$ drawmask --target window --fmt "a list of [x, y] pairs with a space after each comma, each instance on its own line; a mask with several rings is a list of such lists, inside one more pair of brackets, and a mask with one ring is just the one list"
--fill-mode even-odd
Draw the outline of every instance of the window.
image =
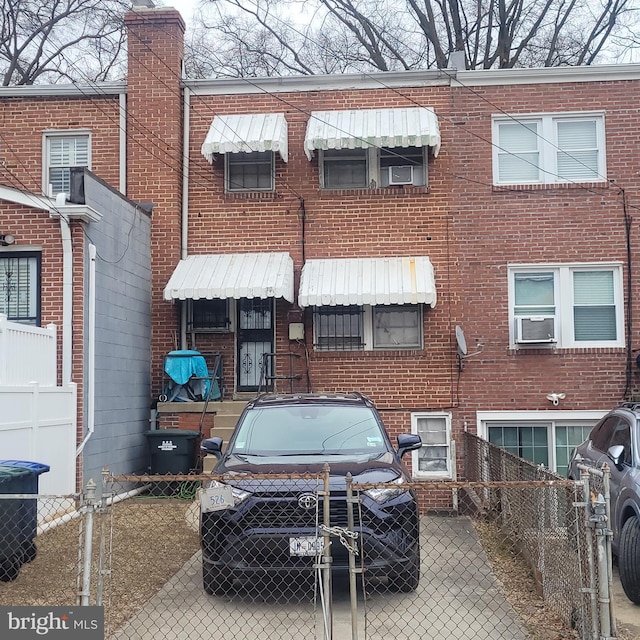
[[364, 348], [362, 317], [362, 307], [354, 306], [346, 306], [342, 307], [321, 307], [314, 310], [315, 345], [318, 350], [326, 351], [349, 350], [355, 350]]
[[[528, 345], [538, 346], [546, 340], [536, 341], [536, 323], [545, 324], [545, 336], [552, 335], [553, 339], [549, 344], [559, 347], [623, 346], [623, 308], [621, 288], [621, 269], [619, 265], [582, 264], [565, 266], [511, 266], [509, 272], [509, 290], [511, 321], [511, 344], [521, 347]], [[532, 333], [527, 333], [532, 326]]]
[[507, 118], [493, 118], [494, 167], [494, 184], [500, 185], [513, 184], [543, 184], [606, 181], [604, 119], [601, 114], [577, 115], [514, 116]]
[[420, 309], [418, 305], [402, 305], [400, 306], [383, 306], [373, 307], [373, 348], [393, 349], [402, 348], [421, 348], [422, 327]]
[[69, 198], [70, 192], [70, 167], [90, 167], [90, 134], [57, 134], [45, 134], [45, 192], [51, 196], [65, 192]]
[[207, 332], [227, 332], [231, 330], [231, 316], [229, 306], [229, 300], [225, 299], [220, 299], [206, 300], [188, 300], [188, 330], [204, 333]]
[[274, 165], [274, 154], [270, 152], [252, 152], [248, 153], [225, 153], [225, 186], [227, 192], [250, 191], [271, 191], [275, 190]]
[[453, 478], [453, 459], [451, 441], [451, 414], [423, 413], [411, 414], [412, 433], [420, 435], [422, 442], [422, 447], [418, 450], [413, 452], [412, 459], [413, 476], [422, 477]]
[[40, 326], [40, 277], [41, 265], [40, 254], [11, 252], [12, 253], [0, 254], [0, 313], [6, 314], [9, 320], [26, 324]]
[[579, 412], [552, 412], [519, 412], [478, 412], [478, 433], [489, 441], [517, 456], [536, 464], [540, 464], [562, 476], [566, 476], [570, 458], [575, 448], [589, 437], [590, 432], [604, 413], [591, 411]]
[[394, 184], [399, 185], [422, 186], [426, 185], [426, 176], [425, 147], [409, 147], [407, 148], [383, 148], [326, 150], [320, 152], [321, 181], [322, 187], [330, 189], [342, 189], [386, 187]]
[[423, 332], [422, 309], [420, 305], [402, 305], [364, 306], [352, 305], [341, 307], [337, 306], [315, 307], [314, 314], [315, 348], [321, 351], [360, 350], [421, 349]]

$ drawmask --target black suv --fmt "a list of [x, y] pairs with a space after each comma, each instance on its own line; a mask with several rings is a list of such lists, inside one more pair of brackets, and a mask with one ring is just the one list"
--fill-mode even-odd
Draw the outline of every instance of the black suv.
[[613, 532], [612, 551], [617, 556], [621, 583], [626, 594], [635, 604], [640, 604], [640, 403], [625, 403], [619, 407], [609, 412], [595, 425], [586, 441], [577, 447], [570, 462], [568, 476], [572, 479], [579, 479], [580, 475], [579, 463], [599, 467], [606, 463], [610, 466], [611, 528]]
[[402, 486], [411, 479], [401, 459], [404, 454], [421, 446], [419, 435], [401, 434], [394, 449], [374, 404], [362, 394], [344, 394], [264, 395], [247, 404], [223, 455], [221, 438], [210, 438], [202, 442], [202, 450], [220, 458], [212, 474], [224, 476], [208, 483], [203, 492], [201, 522], [204, 591], [221, 596], [242, 580], [256, 586], [263, 578], [310, 576], [322, 551], [323, 485], [320, 475], [325, 464], [329, 465], [331, 549], [333, 571], [348, 571], [349, 552], [341, 542], [338, 528], [347, 528], [346, 475], [351, 472], [354, 483], [378, 485], [361, 492], [359, 504], [354, 505], [356, 543], [360, 550], [357, 561], [367, 577], [385, 577], [392, 588], [406, 592], [415, 590], [419, 582], [420, 567], [418, 506], [414, 492]]

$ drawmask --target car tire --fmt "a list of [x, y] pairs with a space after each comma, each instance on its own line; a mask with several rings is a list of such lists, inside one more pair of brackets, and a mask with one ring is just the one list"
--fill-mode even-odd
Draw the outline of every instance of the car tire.
[[220, 570], [205, 563], [203, 563], [203, 588], [206, 593], [210, 595], [221, 596], [227, 595], [231, 589], [232, 585], [232, 581], [228, 576], [224, 576]]
[[37, 548], [35, 542], [32, 540], [28, 542], [23, 546], [23, 562], [25, 563], [32, 562], [37, 556]]
[[640, 524], [637, 517], [633, 516], [625, 522], [620, 535], [618, 561], [620, 578], [624, 592], [630, 600], [636, 604], [640, 604]]
[[403, 564], [401, 569], [392, 573], [389, 577], [389, 585], [392, 590], [402, 593], [410, 593], [415, 591], [418, 586], [420, 578], [420, 562], [419, 555], [413, 556], [408, 564]]

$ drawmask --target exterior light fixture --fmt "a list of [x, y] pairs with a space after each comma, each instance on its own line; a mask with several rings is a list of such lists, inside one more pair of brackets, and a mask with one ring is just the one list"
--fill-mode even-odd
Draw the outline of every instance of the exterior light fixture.
[[11, 234], [0, 234], [0, 245], [2, 246], [6, 246], [13, 245], [15, 242], [15, 237]]

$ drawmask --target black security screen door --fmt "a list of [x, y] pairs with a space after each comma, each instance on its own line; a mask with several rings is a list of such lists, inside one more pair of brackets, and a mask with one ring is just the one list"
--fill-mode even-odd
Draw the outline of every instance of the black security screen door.
[[[260, 383], [263, 354], [273, 352], [274, 339], [273, 322], [273, 299], [255, 299], [240, 299], [237, 306], [238, 310], [237, 325], [238, 329], [237, 342], [237, 391], [257, 391]], [[271, 384], [266, 384], [266, 389], [263, 382], [263, 390], [270, 390]], [[271, 367], [270, 359], [267, 359], [267, 366]], [[266, 374], [271, 375], [270, 369]]]

